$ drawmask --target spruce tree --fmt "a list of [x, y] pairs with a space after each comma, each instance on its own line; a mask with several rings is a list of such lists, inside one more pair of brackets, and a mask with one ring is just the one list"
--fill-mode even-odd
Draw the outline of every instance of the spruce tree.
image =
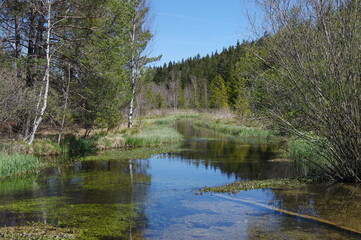
[[220, 75], [217, 75], [211, 82], [209, 87], [210, 95], [210, 107], [212, 108], [221, 109], [228, 108], [229, 106], [227, 100], [228, 102], [228, 98], [227, 89], [224, 80]]

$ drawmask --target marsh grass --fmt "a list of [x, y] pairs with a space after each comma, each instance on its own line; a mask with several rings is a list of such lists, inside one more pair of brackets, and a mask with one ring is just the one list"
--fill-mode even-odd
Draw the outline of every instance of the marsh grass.
[[6, 177], [15, 175], [19, 175], [28, 173], [35, 172], [45, 165], [36, 157], [32, 155], [24, 154], [9, 154], [0, 152], [0, 177]]
[[159, 126], [150, 126], [144, 127], [136, 134], [128, 136], [126, 136], [126, 143], [127, 145], [136, 146], [157, 146], [162, 145], [168, 143], [172, 143], [179, 142], [183, 140], [183, 136], [179, 133], [172, 127], [157, 125]]
[[125, 139], [126, 145], [131, 146], [158, 146], [171, 143], [175, 143], [183, 141], [183, 137], [174, 127], [175, 121], [186, 118], [193, 118], [199, 116], [194, 114], [188, 115], [174, 115], [163, 118], [154, 119], [150, 119], [144, 122], [143, 126], [140, 127], [136, 133], [130, 134], [125, 134]]
[[207, 128], [215, 131], [231, 135], [238, 137], [245, 137], [260, 138], [269, 139], [275, 136], [274, 132], [265, 129], [252, 127], [240, 126], [233, 124], [220, 123], [215, 121], [203, 121], [199, 120], [194, 122], [195, 125], [201, 127]]
[[327, 154], [324, 149], [322, 149], [316, 145], [313, 145], [301, 139], [292, 139], [287, 144], [287, 150], [288, 158], [292, 159], [292, 160], [297, 168], [302, 171], [304, 175], [309, 176], [320, 178], [324, 176], [322, 169], [318, 166], [323, 166], [328, 165], [328, 163], [324, 156]]

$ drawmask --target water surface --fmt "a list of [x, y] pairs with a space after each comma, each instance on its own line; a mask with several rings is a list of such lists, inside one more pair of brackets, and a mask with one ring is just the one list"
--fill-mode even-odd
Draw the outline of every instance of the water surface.
[[[153, 156], [147, 159], [120, 161], [115, 160], [101, 161], [79, 162], [71, 166], [48, 169], [40, 174], [21, 179], [0, 182], [0, 226], [25, 225], [29, 222], [40, 222], [60, 227], [80, 229], [82, 238], [105, 239], [318, 239], [358, 239], [356, 236], [314, 222], [310, 222], [256, 206], [210, 194], [199, 194], [198, 189], [207, 186], [215, 186], [243, 179], [263, 179], [289, 176], [294, 170], [286, 163], [268, 162], [276, 157], [281, 143], [269, 143], [255, 139], [247, 139], [243, 141], [199, 128], [194, 128], [186, 121], [175, 126], [186, 138], [181, 151]], [[342, 223], [361, 231], [359, 217], [361, 210], [359, 202], [361, 191], [356, 185], [324, 185], [313, 185], [291, 190], [273, 190], [269, 189], [245, 191], [231, 197], [237, 199], [244, 199], [269, 205]]]

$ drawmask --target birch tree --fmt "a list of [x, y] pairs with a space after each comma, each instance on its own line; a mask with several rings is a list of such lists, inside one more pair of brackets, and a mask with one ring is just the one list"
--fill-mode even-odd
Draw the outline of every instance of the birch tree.
[[135, 105], [136, 86], [147, 63], [157, 60], [159, 58], [148, 58], [146, 52], [145, 53], [148, 43], [152, 37], [148, 24], [149, 22], [149, 9], [147, 0], [128, 0], [128, 3], [131, 9], [131, 21], [129, 34], [130, 38], [129, 68], [130, 76], [131, 94], [129, 106], [128, 121], [128, 126], [130, 129], [133, 125], [133, 117]]
[[51, 44], [50, 40], [52, 29], [52, 4], [51, 0], [47, 0], [43, 3], [46, 9], [46, 20], [47, 24], [46, 37], [46, 63], [44, 76], [42, 80], [40, 90], [38, 94], [38, 101], [36, 106], [35, 117], [33, 122], [31, 131], [24, 139], [29, 145], [34, 141], [35, 135], [43, 119], [45, 111], [47, 107], [48, 101], [49, 86], [50, 78], [50, 68], [51, 60], [52, 56], [50, 52]]

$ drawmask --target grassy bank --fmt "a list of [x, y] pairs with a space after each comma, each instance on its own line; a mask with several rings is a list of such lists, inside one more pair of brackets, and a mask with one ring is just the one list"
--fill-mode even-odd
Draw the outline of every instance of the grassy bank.
[[24, 174], [33, 172], [37, 171], [45, 165], [36, 157], [32, 155], [26, 154], [9, 154], [0, 152], [0, 177], [7, 177], [11, 176]]
[[260, 128], [252, 127], [241, 126], [234, 124], [221, 123], [214, 121], [209, 121], [199, 120], [194, 123], [197, 126], [202, 127], [213, 130], [223, 133], [238, 137], [242, 137], [261, 138], [269, 139], [273, 137], [274, 137], [274, 133], [272, 131]]

